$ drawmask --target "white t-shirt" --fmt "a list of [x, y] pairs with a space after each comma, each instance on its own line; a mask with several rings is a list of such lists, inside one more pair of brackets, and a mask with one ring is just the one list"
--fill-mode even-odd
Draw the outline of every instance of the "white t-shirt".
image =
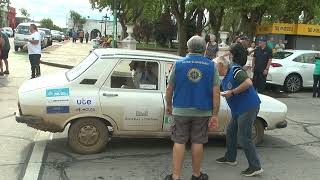
[[28, 49], [28, 53], [29, 55], [32, 54], [41, 54], [41, 36], [39, 32], [35, 32], [31, 34], [30, 40], [37, 40], [39, 41], [37, 45], [36, 43], [36, 45], [31, 43], [32, 42], [28, 42], [28, 46], [27, 44]]

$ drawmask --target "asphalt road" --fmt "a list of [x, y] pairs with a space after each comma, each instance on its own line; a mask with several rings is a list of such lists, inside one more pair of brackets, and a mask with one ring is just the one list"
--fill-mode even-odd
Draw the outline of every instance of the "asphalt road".
[[[171, 153], [172, 144], [169, 139], [114, 139], [109, 143], [106, 152], [94, 155], [80, 155], [72, 153], [67, 145], [67, 132], [54, 134], [53, 139], [46, 142], [43, 159], [35, 162], [30, 162], [30, 157], [38, 153], [34, 148], [37, 131], [22, 124], [16, 123], [12, 113], [16, 110], [17, 98], [17, 90], [20, 84], [30, 77], [30, 67], [26, 53], [17, 53], [10, 51], [10, 66], [11, 74], [6, 77], [0, 77], [0, 140], [1, 144], [0, 155], [0, 180], [11, 180], [22, 179], [30, 164], [38, 164], [41, 168], [38, 180], [45, 180], [158, 180], [163, 178], [166, 174], [171, 173]], [[270, 93], [270, 94], [288, 105], [288, 128], [266, 132], [264, 142], [258, 146], [258, 152], [261, 158], [264, 171], [264, 175], [249, 179], [268, 180], [317, 180], [320, 176], [320, 104], [320, 99], [311, 99], [311, 92], [307, 90], [296, 94]], [[215, 163], [215, 159], [223, 155], [225, 148], [224, 139], [211, 139], [205, 148], [205, 157], [203, 163], [203, 171], [208, 173], [211, 179], [221, 179], [230, 180], [247, 179], [239, 175], [241, 171], [247, 167], [247, 163], [243, 152], [239, 148], [238, 159], [239, 164], [234, 167], [222, 166]], [[86, 55], [88, 47], [80, 45], [72, 45], [68, 44], [58, 44], [46, 53], [54, 56], [59, 48], [59, 56], [71, 59], [70, 47]], [[183, 180], [191, 177], [191, 159], [190, 150], [188, 149], [185, 160]], [[43, 75], [52, 73], [65, 71], [66, 70], [42, 65]], [[68, 45], [70, 48], [63, 48]], [[64, 49], [69, 52], [64, 53]]]

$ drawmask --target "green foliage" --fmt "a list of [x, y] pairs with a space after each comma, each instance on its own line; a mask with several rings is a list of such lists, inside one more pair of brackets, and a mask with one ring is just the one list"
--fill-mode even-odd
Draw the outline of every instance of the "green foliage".
[[80, 28], [81, 29], [84, 23], [85, 25], [86, 21], [86, 18], [81, 16], [79, 13], [73, 10], [71, 10], [70, 13], [70, 18], [72, 19], [73, 23], [73, 29], [77, 28], [78, 29]]
[[26, 9], [25, 8], [21, 8], [20, 11], [23, 16], [27, 18], [31, 17], [30, 16], [30, 15]]
[[45, 18], [40, 21], [41, 27], [50, 29], [51, 30], [55, 30], [62, 31], [62, 30], [59, 26], [55, 25], [54, 25], [53, 21], [49, 18]]
[[154, 23], [154, 35], [156, 42], [162, 46], [162, 47], [166, 47], [167, 43], [176, 37], [176, 28], [172, 20], [171, 21], [171, 17], [170, 13], [163, 13], [160, 17], [158, 21]]

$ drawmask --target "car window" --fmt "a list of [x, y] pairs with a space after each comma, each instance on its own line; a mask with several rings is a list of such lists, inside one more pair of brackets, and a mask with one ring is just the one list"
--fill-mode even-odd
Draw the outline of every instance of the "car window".
[[315, 59], [315, 53], [307, 53], [309, 54], [304, 54], [297, 57], [292, 61], [303, 63], [306, 63], [313, 64]]
[[158, 90], [159, 68], [159, 63], [157, 62], [152, 61], [126, 60], [121, 60], [115, 68], [111, 76], [111, 88], [135, 89], [154, 90]]
[[29, 30], [29, 26], [18, 26], [17, 29], [17, 33], [19, 34], [30, 35], [31, 33]]
[[70, 70], [66, 72], [67, 79], [70, 81], [74, 80], [87, 70], [98, 58], [98, 57], [94, 52], [89, 55], [81, 62], [76, 66]]
[[276, 59], [284, 59], [292, 55], [293, 53], [292, 52], [282, 51], [281, 52], [277, 52], [273, 54], [273, 58]]

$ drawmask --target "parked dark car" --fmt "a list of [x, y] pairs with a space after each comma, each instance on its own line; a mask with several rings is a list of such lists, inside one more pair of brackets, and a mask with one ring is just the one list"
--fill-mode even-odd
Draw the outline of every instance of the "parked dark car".
[[39, 30], [41, 30], [45, 32], [45, 38], [47, 38], [48, 44], [47, 42], [47, 46], [51, 46], [52, 44], [53, 38], [52, 37], [51, 30], [47, 28], [39, 28]]

